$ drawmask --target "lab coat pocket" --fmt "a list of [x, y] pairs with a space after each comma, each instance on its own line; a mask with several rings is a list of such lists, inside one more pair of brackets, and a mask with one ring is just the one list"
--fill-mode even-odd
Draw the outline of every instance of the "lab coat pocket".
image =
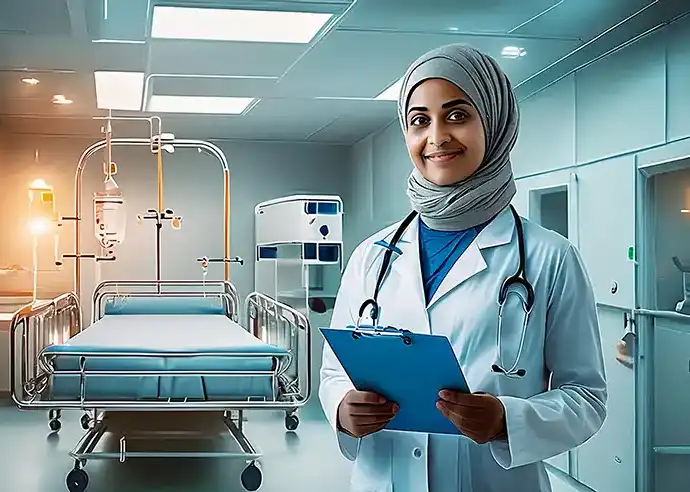
[[351, 483], [351, 492], [392, 492], [392, 469], [391, 465], [392, 455], [392, 438], [384, 431], [361, 439], [358, 454], [353, 469]]

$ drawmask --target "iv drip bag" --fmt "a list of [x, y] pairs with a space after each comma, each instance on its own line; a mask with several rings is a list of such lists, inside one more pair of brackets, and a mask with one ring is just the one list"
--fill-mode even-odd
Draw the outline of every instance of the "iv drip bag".
[[106, 191], [103, 193], [94, 193], [94, 228], [95, 236], [103, 248], [110, 248], [118, 244], [123, 243], [125, 239], [126, 223], [126, 213], [124, 201], [120, 190], [111, 175], [105, 182]]

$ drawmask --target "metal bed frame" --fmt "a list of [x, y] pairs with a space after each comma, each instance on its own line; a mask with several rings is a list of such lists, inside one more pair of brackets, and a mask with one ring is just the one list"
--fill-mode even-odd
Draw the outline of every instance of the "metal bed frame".
[[[304, 314], [261, 293], [253, 292], [245, 300], [245, 327], [264, 342], [285, 348], [289, 355], [282, 358], [272, 371], [254, 372], [222, 371], [98, 371], [85, 369], [85, 357], [131, 357], [132, 353], [118, 352], [71, 355], [80, 357], [80, 370], [56, 371], [53, 355], [46, 353], [48, 345], [65, 343], [73, 332], [83, 330], [79, 301], [75, 293], [64, 294], [50, 301], [33, 303], [17, 311], [12, 319], [10, 333], [11, 366], [10, 370], [12, 397], [20, 409], [49, 409], [50, 429], [59, 432], [62, 409], [84, 410], [81, 423], [86, 432], [69, 454], [75, 461], [74, 469], [67, 475], [67, 486], [70, 492], [83, 492], [88, 487], [88, 476], [83, 469], [89, 459], [119, 459], [122, 463], [128, 458], [242, 458], [247, 464], [241, 476], [242, 486], [249, 491], [258, 490], [262, 481], [262, 474], [257, 461], [261, 455], [243, 433], [243, 410], [256, 409], [285, 410], [285, 428], [295, 431], [299, 422], [296, 411], [308, 401], [311, 393], [310, 375], [311, 371], [310, 323]], [[242, 452], [196, 452], [128, 451], [125, 435], [120, 436], [120, 452], [100, 452], [95, 449], [108, 430], [108, 412], [148, 412], [222, 412], [223, 427], [240, 448]], [[90, 400], [85, 396], [85, 377], [97, 375], [101, 377], [143, 374], [165, 376], [181, 375], [201, 377], [271, 375], [278, 390], [272, 400], [169, 400], [165, 401], [136, 400], [126, 401]], [[93, 295], [93, 320], [103, 317], [105, 303], [111, 299], [141, 296], [150, 297], [219, 297], [224, 303], [225, 315], [238, 323], [239, 299], [235, 287], [228, 281], [110, 281], [99, 284]], [[52, 400], [50, 394], [52, 378], [57, 375], [73, 374], [81, 377], [81, 392], [79, 400]], [[304, 383], [300, 376], [299, 363], [302, 356], [299, 352], [300, 334], [307, 338], [306, 358], [307, 372]], [[263, 357], [276, 355], [255, 353], [243, 354], [235, 353], [226, 357]], [[191, 352], [164, 355], [168, 357], [199, 357], [205, 354]], [[161, 357], [161, 354], [136, 352], [137, 357]]]

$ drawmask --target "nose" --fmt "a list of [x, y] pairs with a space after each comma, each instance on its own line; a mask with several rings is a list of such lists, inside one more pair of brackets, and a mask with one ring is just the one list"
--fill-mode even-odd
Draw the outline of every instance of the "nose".
[[446, 125], [442, 122], [432, 122], [429, 128], [428, 140], [430, 144], [436, 147], [440, 147], [447, 143], [451, 140], [451, 136], [447, 130]]

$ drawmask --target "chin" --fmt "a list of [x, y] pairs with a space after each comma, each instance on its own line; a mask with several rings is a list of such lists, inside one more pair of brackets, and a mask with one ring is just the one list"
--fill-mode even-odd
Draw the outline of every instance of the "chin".
[[434, 173], [435, 174], [425, 176], [426, 179], [431, 182], [438, 186], [449, 186], [453, 185], [457, 183], [463, 179], [462, 177], [454, 176], [450, 176], [446, 174], [441, 175]]
[[443, 180], [436, 182], [437, 186], [452, 186], [458, 183], [461, 180]]

